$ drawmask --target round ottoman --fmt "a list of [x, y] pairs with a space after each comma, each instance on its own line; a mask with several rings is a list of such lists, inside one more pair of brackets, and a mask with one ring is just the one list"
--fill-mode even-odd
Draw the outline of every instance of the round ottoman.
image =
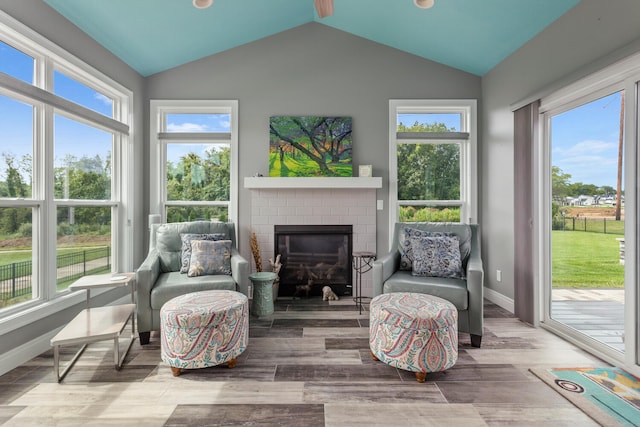
[[399, 292], [379, 295], [372, 299], [370, 306], [370, 347], [373, 359], [382, 361], [392, 366], [409, 371], [414, 372], [419, 383], [425, 381], [426, 373], [446, 370], [456, 363], [458, 354], [457, 310], [453, 304], [443, 299], [426, 294]]
[[182, 369], [193, 369], [214, 366], [227, 363], [229, 368], [235, 367], [237, 357], [246, 349], [248, 342], [248, 298], [241, 293], [225, 290], [213, 290], [190, 293], [173, 298], [163, 305], [160, 312], [161, 330], [161, 359], [170, 365], [174, 376], [180, 375]]

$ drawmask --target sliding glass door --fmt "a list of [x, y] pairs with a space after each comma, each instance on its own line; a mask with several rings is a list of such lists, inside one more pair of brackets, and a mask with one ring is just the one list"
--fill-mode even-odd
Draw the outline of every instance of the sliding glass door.
[[624, 90], [617, 90], [552, 112], [547, 117], [550, 163], [550, 178], [551, 188], [549, 204], [551, 218], [549, 230], [551, 263], [550, 286], [548, 294], [549, 318], [565, 326], [588, 341], [596, 341], [617, 352], [624, 353], [625, 285], [625, 236], [624, 139]]
[[616, 63], [540, 99], [539, 120], [540, 143], [536, 149], [535, 164], [537, 188], [535, 202], [536, 268], [541, 298], [540, 316], [542, 325], [609, 362], [625, 368], [636, 375], [640, 375], [639, 259], [640, 227], [638, 223], [640, 185], [639, 114], [640, 53]]

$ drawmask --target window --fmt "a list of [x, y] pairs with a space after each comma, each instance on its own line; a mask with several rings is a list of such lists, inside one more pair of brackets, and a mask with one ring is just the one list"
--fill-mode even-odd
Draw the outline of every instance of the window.
[[476, 100], [390, 100], [390, 190], [389, 201], [393, 207], [390, 217], [390, 226], [399, 221], [404, 222], [430, 221], [471, 223], [476, 221]]
[[237, 176], [237, 101], [173, 101], [151, 100], [151, 133], [152, 137], [151, 154], [153, 159], [151, 169], [151, 192], [150, 211], [161, 215], [164, 222], [178, 222], [198, 220], [227, 221], [236, 222]]
[[132, 195], [127, 184], [129, 130], [129, 113], [132, 96], [129, 91], [5, 15], [0, 14], [0, 171], [0, 319], [68, 294], [68, 285], [85, 275], [133, 269], [126, 252], [131, 243], [125, 224], [130, 224], [128, 209]]

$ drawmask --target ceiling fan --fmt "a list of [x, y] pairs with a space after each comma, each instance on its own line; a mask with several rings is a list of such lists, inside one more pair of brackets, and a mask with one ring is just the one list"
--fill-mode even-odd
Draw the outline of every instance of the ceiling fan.
[[333, 0], [314, 0], [315, 7], [319, 17], [323, 18], [327, 16], [333, 15], [334, 9]]

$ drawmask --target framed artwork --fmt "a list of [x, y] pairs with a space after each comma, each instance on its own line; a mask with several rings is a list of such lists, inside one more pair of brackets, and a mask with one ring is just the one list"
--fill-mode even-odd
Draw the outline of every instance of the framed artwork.
[[296, 116], [272, 116], [270, 122], [269, 176], [276, 177], [312, 177], [353, 176], [352, 149], [352, 117]]

